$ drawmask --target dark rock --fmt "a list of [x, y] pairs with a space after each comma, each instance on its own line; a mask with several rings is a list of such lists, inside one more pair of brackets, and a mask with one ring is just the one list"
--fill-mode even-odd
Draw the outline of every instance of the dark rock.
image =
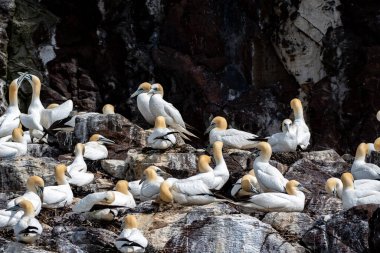
[[48, 251], [38, 248], [35, 246], [28, 246], [25, 244], [17, 242], [13, 242], [0, 238], [0, 252], [5, 253], [51, 253], [54, 251]]

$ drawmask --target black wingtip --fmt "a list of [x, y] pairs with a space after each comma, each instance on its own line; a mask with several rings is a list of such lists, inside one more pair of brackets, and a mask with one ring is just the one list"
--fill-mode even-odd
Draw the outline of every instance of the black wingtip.
[[253, 141], [262, 141], [267, 142], [268, 140], [268, 138], [264, 137], [258, 137], [254, 138], [251, 138], [246, 140]]

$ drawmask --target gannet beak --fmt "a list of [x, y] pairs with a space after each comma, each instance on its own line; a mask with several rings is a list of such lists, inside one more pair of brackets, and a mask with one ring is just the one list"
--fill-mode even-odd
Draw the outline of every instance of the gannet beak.
[[206, 130], [204, 133], [204, 135], [205, 135], [211, 131], [214, 127], [215, 127], [212, 123]]
[[141, 94], [142, 91], [141, 90], [137, 90], [129, 97], [132, 98], [140, 94]]
[[333, 191], [333, 195], [336, 199], [337, 193], [336, 189], [335, 188]]
[[26, 77], [28, 74], [28, 73], [19, 72], [17, 73], [21, 76], [18, 77], [16, 82], [18, 86], [18, 88], [20, 87], [23, 81]]
[[143, 175], [143, 178], [140, 180], [139, 185], [143, 183], [146, 179], [146, 177], [147, 176]]
[[161, 170], [160, 170], [156, 172], [158, 173], [157, 174], [162, 177], [165, 178], [174, 177], [172, 175], [168, 173]]
[[12, 207], [6, 209], [6, 211], [18, 211], [22, 209], [19, 205], [16, 205]]
[[66, 171], [65, 174], [66, 177], [70, 179], [72, 178], [70, 174]]
[[42, 203], [43, 201], [43, 192], [44, 188], [39, 186], [37, 186], [37, 195], [40, 197], [41, 201]]
[[106, 144], [115, 144], [115, 142], [111, 140], [104, 137], [100, 137], [99, 140], [100, 141]]
[[287, 123], [285, 126], [286, 127], [286, 131], [289, 132], [290, 131], [290, 127]]
[[310, 191], [302, 186], [303, 185], [299, 185], [298, 188], [300, 191], [307, 193], [311, 193], [311, 191]]

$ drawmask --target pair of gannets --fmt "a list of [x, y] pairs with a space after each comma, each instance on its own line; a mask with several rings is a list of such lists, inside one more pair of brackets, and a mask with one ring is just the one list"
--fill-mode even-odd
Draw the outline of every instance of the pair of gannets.
[[136, 205], [135, 201], [132, 195], [128, 189], [128, 182], [124, 180], [119, 180], [115, 187], [115, 191], [111, 191], [92, 193], [88, 195], [83, 198], [73, 207], [73, 211], [77, 213], [88, 213], [91, 217], [95, 219], [108, 220], [113, 220], [117, 214], [117, 210], [114, 208], [134, 208]]
[[138, 96], [137, 101], [138, 108], [141, 113], [148, 123], [154, 125], [156, 117], [161, 116], [165, 117], [166, 125], [172, 128], [179, 132], [181, 136], [185, 139], [190, 139], [185, 135], [196, 137], [195, 135], [190, 132], [186, 129], [186, 124], [183, 119], [180, 113], [174, 106], [163, 99], [164, 91], [162, 86], [158, 83], [151, 85], [145, 82], [139, 85], [138, 89], [130, 97]]
[[[368, 155], [370, 151], [369, 149], [369, 145], [365, 143], [360, 143], [356, 151], [355, 159], [353, 163], [351, 168], [351, 172], [355, 179], [380, 179], [380, 167], [374, 164], [365, 162], [366, 155]], [[375, 151], [380, 150], [380, 139], [377, 139], [374, 144], [374, 149], [377, 150]]]
[[[343, 185], [342, 181], [338, 178], [332, 177], [333, 178], [329, 178], [326, 182], [325, 187], [326, 192], [327, 192], [335, 197], [342, 198], [343, 186]], [[362, 179], [360, 180], [354, 180], [354, 188], [357, 190], [368, 190], [379, 191], [380, 193], [380, 181], [367, 179]]]
[[162, 116], [157, 116], [155, 120], [155, 124], [153, 132], [150, 134], [147, 140], [148, 146], [154, 149], [161, 149], [161, 150], [170, 148], [171, 146], [175, 145], [176, 141], [176, 138], [174, 134], [176, 132], [166, 127], [165, 118]]
[[[43, 196], [43, 200], [42, 207], [47, 208], [59, 208], [70, 205], [73, 200], [73, 193], [71, 189], [70, 185], [66, 177], [67, 167], [63, 164], [58, 164], [55, 168], [55, 175], [56, 181], [58, 185], [56, 186], [48, 186], [44, 188]], [[71, 177], [67, 175], [69, 179]]]
[[53, 108], [45, 109], [41, 102], [40, 98], [41, 84], [40, 80], [36, 75], [26, 74], [25, 77], [32, 86], [33, 91], [32, 95], [32, 99], [28, 109], [28, 114], [21, 114], [20, 119], [22, 124], [31, 131], [32, 138], [33, 136], [33, 130], [37, 130], [42, 131], [49, 128], [54, 122], [64, 119], [68, 117], [73, 108], [73, 104], [72, 100], [68, 100], [60, 105]]
[[18, 128], [13, 129], [12, 134], [12, 138], [13, 142], [1, 142], [0, 145], [0, 158], [10, 158], [12, 157], [26, 155], [27, 151], [27, 141], [25, 138], [24, 133], [22, 129], [17, 127]]
[[343, 208], [344, 210], [351, 208], [355, 206], [369, 204], [380, 204], [380, 192], [378, 191], [370, 190], [365, 187], [361, 188], [355, 188], [354, 178], [352, 174], [350, 173], [343, 173], [341, 177], [341, 180], [343, 184], [342, 198]]
[[78, 186], [82, 186], [86, 185], [90, 183], [94, 180], [94, 174], [87, 172], [87, 165], [85, 161], [83, 156], [85, 151], [85, 145], [81, 143], [77, 143], [75, 147], [74, 152], [75, 157], [73, 162], [68, 166], [67, 165], [67, 170], [70, 177], [68, 180], [69, 184], [75, 185]]
[[[28, 178], [26, 185], [26, 191], [23, 195], [8, 202], [7, 207], [8, 209], [16, 205], [21, 199], [25, 199], [31, 202], [36, 216], [38, 215], [41, 209], [42, 202], [41, 201], [43, 198], [44, 185], [44, 181], [40, 177], [36, 176], [32, 176]], [[15, 225], [23, 215], [23, 211], [15, 211], [3, 209], [0, 212], [0, 227], [4, 227], [11, 226]]]
[[227, 129], [228, 125], [226, 119], [220, 116], [217, 116], [211, 121], [210, 125], [205, 132], [205, 134], [209, 133], [209, 142], [212, 146], [214, 142], [219, 141], [223, 142], [226, 148], [230, 148], [247, 149], [255, 147], [258, 141], [251, 141], [248, 139], [253, 139], [258, 137], [258, 136], [250, 133], [231, 128]]
[[123, 253], [132, 252], [145, 252], [145, 248], [147, 247], [148, 243], [147, 239], [144, 236], [138, 228], [138, 223], [135, 216], [133, 215], [128, 215], [124, 217], [124, 218], [122, 226], [123, 226], [123, 230], [122, 231], [114, 243], [116, 247], [119, 251]]
[[253, 169], [252, 168], [247, 175], [245, 175], [236, 182], [231, 190], [230, 194], [237, 199], [241, 199], [249, 197], [255, 194], [257, 194], [261, 192], [260, 186], [256, 177]]

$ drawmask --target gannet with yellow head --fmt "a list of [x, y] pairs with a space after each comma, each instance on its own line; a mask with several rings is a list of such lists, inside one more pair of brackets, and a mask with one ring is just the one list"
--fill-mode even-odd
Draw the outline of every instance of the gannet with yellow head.
[[265, 142], [261, 142], [256, 146], [260, 151], [260, 155], [256, 158], [253, 165], [255, 174], [261, 189], [264, 192], [286, 192], [286, 185], [288, 181], [277, 168], [269, 164], [269, 162], [272, 152], [270, 144]]
[[214, 169], [214, 174], [215, 178], [214, 183], [214, 187], [211, 189], [220, 190], [228, 180], [229, 178], [229, 171], [225, 162], [222, 151], [223, 149], [223, 142], [219, 141], [215, 141], [213, 145], [213, 156], [216, 163], [216, 165]]
[[143, 177], [140, 182], [141, 186], [140, 196], [140, 200], [143, 201], [156, 199], [159, 194], [160, 184], [165, 180], [162, 176], [158, 174], [161, 170], [158, 167], [154, 166], [149, 166], [149, 167], [145, 169], [143, 173]]
[[159, 116], [164, 116], [166, 123], [166, 125], [174, 129], [179, 132], [181, 136], [185, 139], [190, 139], [186, 135], [198, 138], [186, 129], [186, 124], [183, 119], [179, 111], [170, 103], [166, 102], [163, 98], [164, 92], [163, 87], [157, 83], [152, 85], [151, 89], [148, 94], [152, 94], [152, 95], [149, 101], [149, 105], [150, 111], [155, 118]]
[[361, 143], [357, 148], [354, 162], [353, 163], [351, 168], [351, 172], [355, 179], [380, 179], [380, 169], [377, 165], [370, 163], [366, 163], [365, 160], [366, 157], [369, 153], [369, 145], [365, 143]]
[[108, 150], [105, 144], [115, 144], [115, 142], [111, 140], [106, 138], [103, 136], [99, 134], [93, 134], [90, 138], [88, 142], [85, 143], [85, 148], [84, 157], [91, 160], [97, 160], [106, 159], [108, 156]]
[[308, 127], [305, 122], [303, 114], [303, 109], [302, 102], [297, 98], [295, 98], [291, 100], [290, 104], [291, 108], [293, 111], [295, 119], [293, 125], [296, 129], [297, 137], [297, 145], [299, 145], [302, 149], [306, 149], [309, 145], [309, 143], [311, 135]]
[[272, 192], [263, 193], [252, 196], [247, 202], [237, 202], [236, 204], [246, 207], [251, 208], [262, 211], [269, 212], [299, 212], [303, 211], [305, 202], [305, 194], [301, 191], [310, 192], [303, 187], [300, 183], [295, 180], [289, 180], [286, 185], [286, 193]]
[[22, 82], [24, 78], [24, 76], [20, 76], [19, 78], [13, 80], [9, 86], [9, 104], [5, 112], [0, 118], [0, 137], [4, 137], [12, 134], [12, 131], [19, 126], [20, 122], [20, 115], [21, 113], [19, 109], [18, 102], [18, 89]]
[[238, 199], [242, 198], [246, 198], [247, 196], [251, 196], [255, 194], [261, 193], [260, 186], [254, 173], [254, 169], [250, 170], [248, 174], [245, 175], [236, 182], [231, 190], [231, 196], [232, 196]]
[[94, 180], [94, 174], [87, 172], [87, 165], [84, 160], [83, 155], [85, 151], [85, 145], [81, 143], [77, 143], [74, 150], [75, 158], [73, 162], [68, 167], [67, 165], [67, 170], [70, 176], [68, 180], [69, 184], [78, 186], [82, 186], [86, 185], [90, 183]]
[[119, 251], [123, 253], [132, 252], [139, 252], [143, 253], [148, 244], [147, 240], [138, 228], [138, 223], [135, 216], [133, 215], [128, 215], [124, 217], [123, 224], [123, 229], [122, 231], [114, 243], [116, 247]]
[[155, 120], [155, 124], [153, 132], [148, 136], [147, 142], [148, 146], [154, 149], [167, 149], [172, 146], [176, 144], [176, 138], [174, 134], [176, 131], [171, 130], [166, 127], [165, 118], [162, 116], [157, 116]]
[[104, 115], [115, 114], [115, 109], [113, 105], [109, 104], [105, 104], [102, 109], [103, 116]]
[[268, 142], [271, 146], [272, 148], [272, 152], [289, 152], [296, 151], [297, 147], [297, 131], [296, 127], [293, 127], [293, 122], [289, 119], [284, 119], [282, 123], [282, 131], [283, 132], [274, 134], [269, 137]]
[[257, 141], [252, 141], [248, 139], [253, 139], [259, 136], [232, 128], [228, 128], [227, 120], [224, 117], [218, 116], [212, 120], [210, 125], [205, 132], [205, 134], [209, 133], [209, 142], [211, 146], [217, 141], [223, 141], [225, 148], [231, 148], [246, 149], [253, 148], [257, 143]]
[[48, 186], [44, 188], [43, 201], [42, 206], [45, 208], [60, 208], [65, 206], [69, 206], [73, 200], [73, 193], [66, 177], [71, 178], [67, 173], [67, 167], [63, 164], [59, 164], [55, 166], [55, 176], [58, 186]]
[[0, 158], [8, 158], [18, 156], [26, 155], [27, 151], [27, 141], [24, 137], [24, 133], [22, 129], [17, 127], [18, 128], [13, 129], [12, 136], [12, 138], [13, 142], [4, 142], [0, 143]]
[[137, 106], [140, 112], [144, 118], [149, 124], [154, 125], [155, 121], [155, 117], [153, 115], [150, 110], [149, 104], [152, 94], [148, 94], [151, 88], [151, 84], [147, 82], [145, 82], [140, 84], [136, 91], [131, 95], [131, 98], [137, 96]]
[[371, 152], [380, 152], [380, 137], [376, 139], [374, 143], [367, 143], [368, 145], [369, 151], [368, 149], [368, 154], [369, 156]]
[[17, 241], [25, 243], [34, 243], [39, 237], [42, 233], [42, 227], [38, 220], [34, 218], [36, 215], [33, 204], [29, 200], [22, 198], [24, 199], [17, 199], [14, 206], [7, 209], [9, 211], [17, 211], [22, 210], [23, 214], [19, 221], [13, 226], [15, 236]]
[[343, 204], [343, 209], [347, 209], [351, 208], [355, 206], [369, 204], [380, 204], [380, 193], [379, 191], [369, 190], [365, 188], [361, 189], [356, 189], [354, 183], [354, 178], [352, 174], [350, 173], [343, 173], [341, 177], [341, 180], [343, 184], [342, 200]]
[[197, 165], [199, 173], [198, 174], [185, 179], [183, 180], [201, 180], [209, 189], [213, 189], [217, 186], [218, 186], [216, 182], [215, 181], [215, 176], [214, 171], [210, 165], [211, 161], [211, 157], [207, 155], [201, 155], [198, 160], [198, 165]]
[[[327, 193], [341, 199], [342, 197], [343, 185], [342, 181], [338, 178], [332, 177], [327, 180], [325, 184], [325, 189]], [[380, 181], [367, 179], [363, 179], [359, 180], [354, 180], [354, 187], [355, 189], [366, 190], [380, 191]]]

